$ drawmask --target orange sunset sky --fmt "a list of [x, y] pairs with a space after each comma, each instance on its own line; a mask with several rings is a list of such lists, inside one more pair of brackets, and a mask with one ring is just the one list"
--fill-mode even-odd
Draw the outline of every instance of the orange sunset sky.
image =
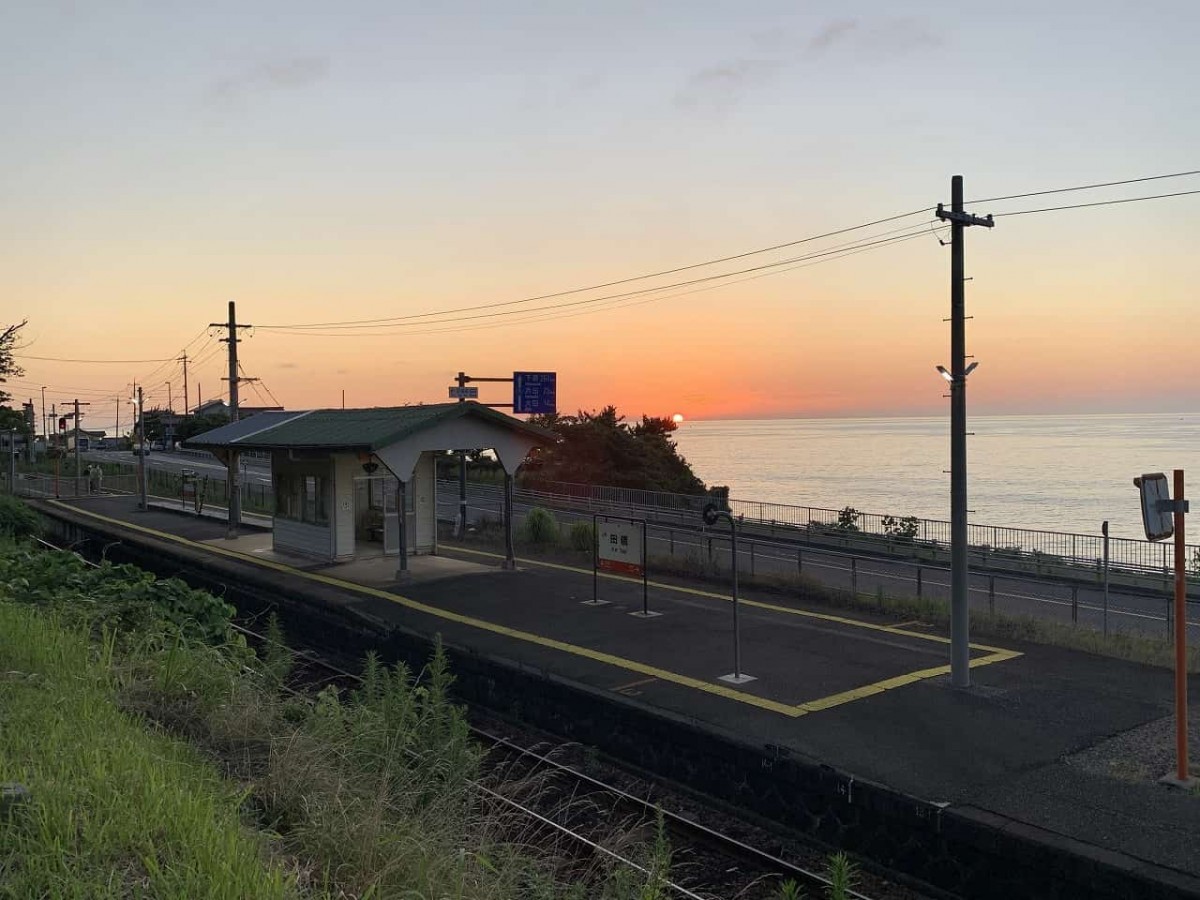
[[[224, 356], [206, 324], [224, 319], [229, 299], [255, 328], [240, 347], [245, 372], [290, 407], [377, 405], [442, 401], [456, 371], [496, 377], [520, 369], [557, 371], [562, 412], [614, 403], [626, 415], [683, 413], [690, 418], [939, 414], [947, 408], [934, 365], [949, 362], [949, 253], [928, 213], [764, 254], [620, 286], [494, 307], [790, 242], [947, 202], [951, 174], [963, 173], [969, 200], [1200, 169], [1195, 4], [1176, 2], [1108, 10], [1092, 4], [1005, 4], [1003, 11], [965, 3], [881, 3], [495, 4], [317, 3], [79, 5], [64, 3], [9, 5], [0, 14], [0, 99], [11, 127], [0, 150], [3, 322], [29, 320], [14, 400], [91, 401], [85, 426], [110, 429], [137, 379], [155, 404], [182, 406], [182, 371], [172, 359], [187, 349], [192, 400], [221, 394]], [[997, 218], [995, 229], [967, 232], [968, 349], [980, 362], [969, 392], [973, 414], [1196, 410], [1200, 195], [1077, 210]], [[970, 206], [982, 214], [1200, 189], [1193, 176]], [[667, 285], [777, 262], [883, 236], [912, 238], [783, 272], [773, 269], [671, 289]], [[302, 332], [284, 326], [426, 315], [431, 317]], [[481, 400], [508, 400], [503, 386], [482, 386]], [[243, 403], [268, 402], [244, 386]]]

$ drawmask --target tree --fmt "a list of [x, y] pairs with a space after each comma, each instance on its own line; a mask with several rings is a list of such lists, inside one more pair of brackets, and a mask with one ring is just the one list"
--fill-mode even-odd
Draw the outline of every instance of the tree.
[[[24, 320], [18, 324], [8, 326], [0, 334], [0, 385], [6, 384], [9, 378], [19, 377], [24, 374], [23, 369], [17, 364], [13, 355], [13, 351], [18, 348], [17, 343], [21, 330], [25, 327], [26, 321]], [[7, 405], [11, 400], [11, 395], [0, 387], [0, 405]]]
[[547, 415], [531, 417], [530, 422], [552, 431], [560, 438], [555, 445], [535, 449], [523, 468], [523, 481], [528, 487], [553, 481], [612, 486], [690, 494], [704, 493], [705, 486], [678, 451], [670, 436], [678, 427], [670, 419], [645, 416], [635, 425], [630, 426], [612, 405], [597, 412], [579, 412], [574, 416]]
[[[175, 413], [170, 409], [156, 407], [145, 410], [142, 423], [147, 441], [158, 441], [164, 439], [166, 430], [166, 420], [175, 417]], [[135, 436], [136, 434], [136, 422], [135, 424]]]
[[184, 441], [194, 436], [220, 427], [229, 423], [229, 415], [222, 413], [213, 413], [215, 414], [189, 416], [178, 424], [175, 429], [175, 440]]

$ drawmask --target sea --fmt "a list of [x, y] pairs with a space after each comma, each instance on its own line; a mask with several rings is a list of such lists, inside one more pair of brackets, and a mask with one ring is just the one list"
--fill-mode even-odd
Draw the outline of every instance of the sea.
[[[1132, 479], [1139, 474], [1182, 468], [1195, 486], [1186, 489], [1200, 500], [1200, 414], [1113, 414], [1095, 415], [972, 416], [968, 424], [968, 509], [971, 523], [1097, 535], [1106, 519], [1113, 536], [1143, 537], [1138, 495]], [[673, 434], [680, 451], [707, 485], [729, 485], [731, 498], [836, 509], [850, 506], [865, 512], [948, 520], [950, 502], [948, 417], [686, 421]], [[1189, 539], [1200, 538], [1200, 523]]]

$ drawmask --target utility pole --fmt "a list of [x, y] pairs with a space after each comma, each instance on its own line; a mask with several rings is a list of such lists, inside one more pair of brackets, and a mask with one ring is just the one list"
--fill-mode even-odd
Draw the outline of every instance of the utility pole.
[[42, 410], [43, 432], [43, 436], [46, 443], [46, 447], [47, 453], [49, 448], [49, 428], [46, 413], [46, 405], [45, 398], [46, 386], [41, 387]]
[[171, 381], [166, 382], [168, 389], [168, 411], [173, 413], [173, 395]]
[[963, 177], [955, 174], [951, 184], [951, 210], [947, 212], [939, 202], [936, 217], [951, 224], [951, 371], [939, 370], [950, 383], [951, 397], [951, 573], [952, 586], [951, 607], [951, 683], [956, 688], [970, 688], [969, 597], [967, 502], [966, 392], [967, 377], [977, 364], [966, 365], [965, 328], [964, 228], [975, 225], [991, 228], [994, 224], [992, 216], [979, 217], [963, 212]]
[[58, 419], [56, 409], [56, 404], [52, 404], [51, 409], [51, 421], [54, 427], [56, 438], [54, 445], [54, 495], [56, 499], [60, 499], [60, 486], [59, 482], [60, 462], [61, 452], [58, 431]]
[[78, 497], [79, 491], [79, 481], [81, 477], [81, 465], [80, 442], [81, 423], [80, 406], [87, 406], [92, 404], [85, 402], [81, 403], [78, 399], [74, 399], [74, 429], [75, 435], [74, 450], [75, 472], [75, 493]]
[[[236, 305], [234, 301], [228, 301], [228, 321], [224, 323], [211, 323], [211, 327], [227, 329], [227, 336], [219, 340], [228, 344], [228, 356], [229, 374], [227, 378], [229, 385], [230, 413], [230, 423], [238, 422], [238, 389], [240, 381], [247, 380], [239, 375], [237, 352], [237, 346], [240, 341], [237, 330], [253, 327], [245, 324], [239, 325], [236, 320]], [[240, 514], [239, 453], [231, 448], [228, 453], [228, 516], [227, 539], [237, 538]]]
[[[466, 534], [467, 516], [467, 477], [466, 466], [467, 456], [465, 450], [459, 450], [458, 454], [459, 462], [459, 496], [458, 537], [462, 537]], [[465, 387], [469, 379], [464, 372], [460, 371], [457, 375], [456, 381], [461, 393], [461, 389]], [[460, 404], [465, 402], [465, 397], [459, 396], [458, 400]]]
[[137, 417], [136, 421], [139, 443], [138, 471], [139, 479], [140, 507], [143, 511], [148, 510], [148, 505], [146, 475], [146, 459], [144, 413], [143, 405], [144, 403], [143, 388], [138, 385], [136, 407]]
[[183, 415], [185, 419], [189, 414], [188, 370], [188, 357], [186, 351], [176, 360], [182, 363], [183, 373], [183, 382], [184, 404]]
[[120, 419], [121, 397], [116, 397], [116, 409], [114, 431], [114, 448], [119, 449], [120, 427], [119, 428]]

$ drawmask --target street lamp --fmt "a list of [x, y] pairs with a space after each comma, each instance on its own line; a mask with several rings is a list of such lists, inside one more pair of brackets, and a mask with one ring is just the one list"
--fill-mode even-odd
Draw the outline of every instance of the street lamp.
[[[943, 379], [952, 384], [954, 383], [954, 377], [951, 372], [947, 370], [944, 366], [939, 365], [935, 367]], [[969, 376], [974, 369], [978, 366], [977, 360], [966, 367], [963, 374], [964, 379]]]
[[704, 523], [711, 527], [720, 519], [725, 519], [730, 525], [732, 583], [733, 628], [734, 644], [734, 673], [720, 676], [720, 680], [735, 684], [742, 684], [755, 680], [755, 676], [747, 675], [741, 671], [740, 636], [738, 605], [737, 520], [727, 510], [719, 509], [715, 503], [707, 503], [702, 513]]

